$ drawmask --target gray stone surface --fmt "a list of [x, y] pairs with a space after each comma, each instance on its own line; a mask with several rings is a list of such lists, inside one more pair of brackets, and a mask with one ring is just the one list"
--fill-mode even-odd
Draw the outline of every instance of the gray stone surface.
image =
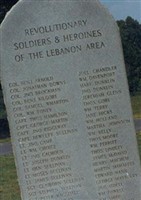
[[21, 191], [22, 200], [119, 200], [141, 200], [140, 175], [140, 165], [136, 141], [124, 64], [118, 27], [110, 14], [102, 7], [98, 1], [35, 1], [21, 1], [8, 15], [2, 25], [1, 35], [2, 39], [2, 67], [1, 72], [2, 83], [12, 138], [13, 147]]

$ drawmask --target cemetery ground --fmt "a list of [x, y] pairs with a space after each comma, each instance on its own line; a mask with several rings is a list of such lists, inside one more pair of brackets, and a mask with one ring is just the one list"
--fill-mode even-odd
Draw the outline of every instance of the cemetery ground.
[[[96, 1], [93, 7], [91, 1], [85, 9], [84, 4], [73, 3], [65, 4], [61, 2], [61, 4], [54, 2], [53, 7], [46, 6], [46, 3], [29, 3], [28, 7], [21, 2], [21, 8], [19, 3], [19, 7], [17, 6], [17, 12], [14, 13], [14, 9], [9, 12], [9, 15], [2, 24], [2, 43], [3, 51], [2, 51], [2, 84], [5, 90], [5, 100], [7, 109], [9, 111], [9, 117], [11, 120], [11, 134], [16, 136], [17, 139], [20, 139], [20, 135], [12, 131], [14, 126], [18, 130], [17, 122], [20, 120], [18, 114], [16, 119], [11, 117], [16, 110], [13, 109], [16, 106], [16, 100], [13, 99], [19, 98], [19, 103], [22, 105], [22, 101], [28, 104], [28, 100], [23, 89], [26, 80], [30, 77], [33, 81], [38, 77], [41, 77], [50, 74], [53, 76], [51, 80], [54, 81], [49, 83], [49, 88], [54, 82], [55, 79], [57, 80], [59, 78], [60, 82], [63, 84], [58, 87], [60, 91], [54, 92], [54, 98], [57, 98], [57, 95], [64, 95], [68, 103], [69, 104], [61, 105], [68, 113], [72, 114], [72, 121], [66, 117], [65, 120], [68, 121], [71, 127], [74, 124], [75, 117], [80, 118], [81, 114], [84, 114], [82, 117], [86, 118], [86, 124], [93, 123], [93, 128], [96, 132], [97, 124], [95, 125], [95, 119], [98, 121], [99, 119], [97, 118], [89, 120], [89, 115], [85, 116], [87, 111], [78, 105], [80, 104], [80, 96], [69, 103], [69, 97], [73, 94], [79, 95], [80, 91], [75, 87], [80, 78], [80, 86], [82, 86], [87, 77], [84, 80], [80, 77], [90, 73], [91, 71], [85, 74], [84, 71], [79, 74], [79, 77], [73, 76], [76, 71], [76, 68], [71, 68], [73, 59], [73, 63], [77, 63], [77, 69], [91, 69], [91, 67], [87, 68], [91, 63], [95, 62], [95, 66], [97, 66], [96, 72], [94, 68], [93, 73], [99, 74], [99, 70], [103, 70], [99, 67], [105, 63], [104, 71], [108, 67], [108, 70], [113, 70], [114, 73], [110, 73], [110, 75], [100, 74], [101, 78], [104, 76], [107, 79], [98, 83], [96, 80], [95, 85], [103, 82], [103, 84], [109, 81], [111, 88], [118, 89], [116, 91], [108, 91], [107, 94], [109, 96], [108, 103], [104, 106], [102, 101], [100, 106], [100, 109], [111, 108], [108, 113], [115, 111], [115, 118], [123, 119], [122, 114], [125, 112], [126, 116], [129, 116], [128, 120], [122, 121], [121, 123], [126, 124], [126, 128], [123, 126], [121, 131], [117, 131], [115, 127], [111, 132], [114, 133], [114, 130], [117, 134], [103, 136], [104, 140], [106, 138], [106, 142], [101, 141], [100, 146], [111, 145], [116, 143], [120, 144], [120, 140], [122, 140], [121, 145], [117, 146], [122, 149], [125, 143], [127, 150], [130, 150], [131, 158], [131, 165], [135, 167], [136, 175], [140, 173], [140, 166], [136, 157], [136, 145], [130, 134], [132, 134], [130, 130], [133, 130], [133, 121], [130, 121], [131, 112], [126, 105], [129, 105], [129, 96], [126, 96], [127, 85], [126, 77], [123, 69], [124, 62], [122, 52], [125, 53], [125, 62], [127, 65], [127, 73], [129, 78], [129, 87], [133, 95], [138, 91], [140, 91], [141, 83], [140, 81], [140, 56], [138, 52], [140, 52], [140, 25], [137, 21], [128, 16], [125, 22], [123, 20], [117, 21], [120, 28], [121, 37], [124, 42], [123, 44], [123, 51], [122, 50], [120, 42], [119, 32], [114, 20]], [[91, 175], [88, 169], [93, 167], [88, 164], [96, 163], [96, 159], [99, 159], [99, 157], [92, 157], [92, 159], [88, 156], [87, 160], [87, 153], [96, 154], [94, 151], [89, 151], [89, 147], [86, 148], [86, 135], [84, 131], [81, 131], [78, 138], [76, 134], [72, 141], [69, 141], [68, 139], [60, 137], [60, 140], [58, 138], [55, 141], [61, 145], [62, 151], [43, 152], [45, 149], [43, 147], [42, 152], [47, 154], [42, 155], [40, 149], [38, 153], [41, 154], [43, 157], [50, 156], [55, 153], [57, 154], [62, 153], [64, 149], [72, 149], [70, 163], [66, 165], [71, 168], [71, 165], [74, 166], [70, 171], [72, 171], [72, 175], [76, 174], [76, 176], [80, 169], [81, 173], [78, 173], [79, 176], [82, 174], [86, 178], [85, 184], [81, 184], [89, 188], [89, 193], [93, 194], [96, 199], [96, 193], [93, 187], [88, 187], [91, 179], [91, 186], [95, 186], [100, 189], [100, 186], [104, 183], [100, 183], [99, 175], [91, 178]], [[0, 141], [0, 200], [21, 200], [11, 142], [8, 138]], [[32, 173], [28, 177], [28, 170], [22, 170], [21, 166], [25, 164], [23, 157], [20, 158], [22, 153], [19, 145], [14, 140], [13, 143], [15, 147], [15, 157], [19, 167], [18, 168], [19, 181], [25, 200], [31, 199], [32, 193], [30, 191], [33, 192], [35, 180], [33, 181], [32, 178], [35, 178], [37, 176]], [[84, 39], [88, 39], [88, 43], [90, 36], [81, 31], [87, 29], [88, 32], [92, 27], [98, 27], [92, 36], [95, 42], [95, 43], [92, 43], [93, 49], [95, 48], [95, 54], [91, 50], [90, 44], [79, 40], [75, 41], [78, 46], [69, 46], [68, 51], [65, 51], [64, 47], [72, 41], [70, 38], [65, 38], [68, 37], [67, 32], [67, 28], [70, 34], [69, 35], [74, 35], [74, 29], [70, 29], [69, 31], [70, 25], [68, 26], [67, 21], [65, 23], [62, 20], [69, 20], [72, 23], [71, 28], [77, 28], [76, 36], [81, 39], [79, 36], [82, 33], [84, 36]], [[139, 95], [132, 97], [132, 105], [134, 110], [134, 119], [135, 119], [136, 134], [134, 130], [134, 137], [136, 136], [139, 146], [140, 157], [141, 156], [141, 96]], [[140, 196], [139, 186], [140, 182], [139, 179], [134, 179], [135, 174], [127, 173], [126, 176], [131, 178], [130, 184], [125, 182], [123, 186], [123, 192], [132, 199], [140, 199], [137, 197]], [[39, 40], [43, 41], [43, 44], [34, 45], [36, 52], [29, 53], [25, 50], [32, 47], [31, 43], [38, 41], [35, 39], [33, 41], [25, 38], [25, 36], [33, 36], [27, 31], [33, 29], [29, 27], [35, 27], [36, 34], [46, 34], [48, 32], [50, 34], [48, 38], [44, 40], [42, 35]], [[5, 112], [2, 113], [0, 107], [0, 132], [2, 137], [9, 138], [9, 132]], [[50, 130], [50, 127], [47, 125], [58, 123], [62, 120], [48, 120], [46, 118], [49, 118], [43, 115], [42, 124], [46, 123], [47, 130]], [[25, 8], [27, 8], [26, 13], [29, 13], [35, 12], [36, 9], [38, 15], [38, 10], [40, 15], [37, 19], [37, 15], [27, 15], [27, 18], [30, 17], [30, 20], [28, 20], [28, 30], [27, 27], [26, 21], [23, 20], [23, 17], [25, 15]], [[2, 11], [0, 17], [0, 24], [9, 8], [10, 7], [2, 4], [3, 10], [1, 8], [0, 11]], [[104, 200], [106, 197], [108, 192], [108, 197], [110, 192], [112, 193], [114, 192], [115, 186], [112, 188], [106, 184], [107, 192], [102, 194]], [[38, 99], [41, 103], [41, 106], [49, 105], [50, 101], [43, 95], [43, 98]], [[31, 190], [26, 185], [23, 185], [27, 178], [30, 178], [31, 175]], [[47, 51], [38, 52], [41, 45], [44, 49], [46, 48], [42, 46], [51, 45]], [[29, 123], [32, 120], [21, 113], [21, 117], [24, 117], [23, 122]], [[75, 121], [78, 131], [80, 127], [85, 128], [79, 122], [84, 122], [82, 120]], [[40, 26], [42, 20], [42, 25], [49, 23], [44, 30], [40, 32]], [[102, 120], [103, 121], [102, 127], [107, 127], [107, 124], [108, 117]], [[15, 54], [15, 50], [23, 50], [23, 54], [21, 56]], [[24, 153], [27, 154], [28, 160], [26, 161], [31, 162], [32, 160], [29, 159], [30, 150], [27, 149]], [[84, 103], [87, 97], [84, 90], [83, 91], [82, 103]], [[104, 116], [107, 111], [97, 112], [96, 117], [101, 115]], [[92, 106], [89, 112], [92, 114], [91, 109], [93, 110], [93, 113], [95, 115], [97, 109], [99, 109]], [[65, 55], [66, 53], [77, 53], [78, 50], [78, 56], [73, 56], [70, 54], [70, 57]], [[37, 190], [38, 195], [37, 198], [47, 198], [47, 197], [43, 197], [43, 191], [42, 194]], [[24, 109], [26, 113], [29, 107], [23, 104], [20, 108], [26, 108]], [[59, 101], [54, 101], [53, 103], [52, 113], [55, 108], [58, 111], [56, 105], [53, 104]], [[102, 173], [101, 168], [99, 168], [101, 175], [106, 177], [109, 173]], [[62, 191], [62, 196], [59, 191], [59, 197], [64, 197], [66, 195], [65, 191]], [[117, 161], [128, 160], [128, 157], [123, 157]], [[117, 170], [115, 174], [110, 171], [112, 177], [116, 177]], [[59, 179], [54, 176], [49, 177], [51, 180]], [[39, 124], [36, 124], [33, 132], [37, 130]], [[82, 190], [81, 197], [87, 198]], [[51, 173], [59, 173], [51, 168]], [[24, 61], [24, 68], [22, 67], [20, 61]], [[50, 24], [56, 20], [59, 24]], [[30, 129], [34, 128], [30, 125], [25, 127]], [[98, 171], [97, 166], [94, 165], [93, 169]], [[17, 32], [17, 24], [20, 22], [20, 25]], [[117, 193], [121, 198], [120, 190], [117, 191]], [[74, 19], [78, 18], [81, 20], [75, 22]], [[69, 94], [66, 95], [66, 91], [69, 88]], [[115, 137], [115, 140], [110, 140], [110, 137]], [[58, 195], [55, 194], [52, 195], [58, 199]], [[93, 148], [97, 147], [98, 145], [94, 143]], [[96, 139], [91, 137], [88, 145], [90, 145], [91, 139]], [[89, 130], [89, 126], [86, 126], [86, 131]], [[42, 185], [47, 187], [48, 182]], [[63, 56], [58, 59], [58, 54]], [[112, 63], [112, 66], [108, 67], [109, 63]], [[114, 94], [118, 94], [118, 100]], [[67, 190], [67, 186], [71, 184], [69, 183], [65, 185]], [[128, 156], [128, 151], [124, 151], [125, 153]], [[34, 92], [32, 93], [32, 88], [30, 89], [32, 94], [35, 95]], [[91, 94], [92, 98], [95, 97], [94, 94]], [[70, 9], [73, 8], [73, 12], [70, 12]], [[121, 82], [118, 78], [121, 75]], [[121, 155], [123, 152], [114, 155]], [[127, 167], [127, 170], [130, 169], [130, 165]], [[49, 67], [45, 67], [47, 62]], [[33, 136], [35, 142], [37, 138]], [[111, 153], [111, 148], [107, 152]], [[40, 179], [38, 179], [38, 184], [40, 184]], [[116, 161], [109, 159], [110, 162]], [[99, 41], [101, 36], [101, 45]], [[51, 48], [57, 48], [57, 51]], [[122, 66], [122, 68], [116, 67], [116, 66]], [[109, 123], [109, 129], [112, 123]], [[119, 124], [113, 121], [113, 124]], [[78, 147], [78, 153], [75, 147]], [[31, 171], [33, 172], [34, 168], [32, 167]], [[103, 129], [104, 132], [109, 130]], [[118, 137], [119, 141], [116, 140], [116, 137]], [[118, 137], [118, 133], [120, 133], [120, 137]], [[98, 138], [102, 140], [102, 136]], [[41, 174], [37, 174], [38, 178]], [[66, 18], [66, 13], [69, 13]], [[24, 35], [23, 30], [26, 30]], [[11, 57], [14, 59], [11, 62]], [[55, 145], [52, 145], [55, 150]], [[107, 155], [112, 157], [112, 154]], [[57, 30], [58, 34], [55, 36]], [[12, 88], [17, 87], [16, 90]], [[60, 133], [56, 132], [58, 136]], [[59, 128], [56, 126], [57, 131]], [[102, 148], [106, 151], [105, 147]], [[51, 163], [52, 159], [49, 158]], [[15, 3], [15, 0], [11, 2]], [[64, 28], [64, 24], [67, 26]], [[49, 60], [46, 62], [46, 58]], [[99, 82], [99, 76], [97, 76]], [[109, 79], [109, 76], [113, 78]], [[14, 79], [14, 85], [12, 83]], [[67, 142], [71, 142], [68, 145]], [[49, 146], [43, 146], [49, 148]], [[38, 119], [37, 113], [35, 112]], [[24, 73], [19, 73], [24, 71]], [[63, 81], [65, 76], [65, 81]], [[12, 94], [16, 92], [17, 94]], [[34, 99], [36, 103], [36, 98]], [[79, 157], [80, 157], [80, 162], [79, 162]], [[76, 163], [76, 158], [78, 158]], [[119, 180], [120, 178], [114, 180]], [[54, 15], [55, 12], [57, 15]], [[134, 77], [134, 80], [131, 79]], [[29, 83], [32, 84], [32, 81]], [[110, 98], [113, 95], [113, 98]], [[15, 49], [13, 47], [14, 44]], [[74, 90], [73, 93], [71, 91]]]
[[[0, 175], [0, 199], [5, 200], [21, 200], [20, 195], [20, 190], [18, 184], [17, 178], [15, 165], [14, 160], [14, 156], [11, 154], [7, 155], [0, 155], [0, 168], [1, 166]], [[139, 94], [137, 95], [132, 97], [131, 100], [133, 111], [134, 118], [139, 119], [141, 119], [141, 95]], [[141, 157], [141, 129], [138, 133], [137, 131], [137, 136], [138, 146], [140, 154], [140, 159]], [[0, 143], [9, 143], [10, 141], [10, 139], [8, 138], [6, 139], [2, 139], [1, 138]]]
[[16, 170], [14, 160], [14, 156], [12, 155], [8, 155], [4, 156], [0, 156], [0, 163], [1, 167], [0, 176], [0, 199], [3, 200], [20, 200], [20, 192], [17, 179]]
[[135, 119], [141, 119], [141, 94], [137, 94], [137, 95], [131, 97], [131, 101], [132, 105], [133, 113]]
[[0, 139], [0, 143], [6, 143], [11, 142], [11, 139], [9, 138], [5, 138], [7, 139]]

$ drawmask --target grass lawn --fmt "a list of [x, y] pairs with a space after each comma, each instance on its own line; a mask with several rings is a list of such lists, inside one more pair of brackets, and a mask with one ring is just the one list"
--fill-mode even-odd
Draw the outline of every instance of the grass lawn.
[[[14, 159], [13, 155], [9, 155], [5, 156], [0, 156], [0, 166], [2, 170], [0, 172], [0, 199], [3, 200], [21, 200], [19, 187], [18, 184], [16, 171], [15, 166]], [[140, 155], [140, 160], [141, 158], [141, 131], [137, 133], [138, 146]]]
[[134, 118], [141, 118], [141, 94], [139, 95], [133, 96], [131, 97], [131, 101], [133, 112]]
[[5, 138], [7, 139], [0, 139], [0, 143], [4, 143], [11, 142], [11, 139], [9, 138]]
[[138, 145], [140, 157], [141, 160], [141, 131], [137, 133], [137, 137]]
[[[0, 199], [3, 200], [21, 200], [20, 195], [20, 191], [18, 185], [16, 172], [14, 160], [13, 155], [9, 155], [5, 156], [0, 156], [0, 169], [1, 167], [0, 176]], [[138, 96], [131, 97], [131, 100], [133, 109], [133, 113], [135, 118], [141, 118], [141, 95], [136, 95]], [[138, 147], [139, 147], [140, 159], [141, 157], [141, 131], [137, 133]], [[6, 139], [2, 140], [1, 138], [0, 143], [9, 142], [10, 142], [10, 139]]]
[[20, 196], [20, 192], [17, 180], [17, 176], [15, 166], [14, 159], [13, 155], [8, 155], [6, 156], [0, 156], [0, 169], [1, 167], [0, 174], [0, 199], [3, 200], [21, 200]]

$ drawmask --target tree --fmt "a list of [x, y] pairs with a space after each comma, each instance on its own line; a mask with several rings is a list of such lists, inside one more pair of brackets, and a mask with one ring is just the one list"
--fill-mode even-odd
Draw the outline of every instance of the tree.
[[121, 36], [124, 54], [125, 61], [126, 65], [127, 73], [128, 77], [129, 87], [131, 94], [135, 94], [136, 92], [140, 90], [141, 86], [141, 26], [138, 21], [128, 16], [125, 21], [123, 20], [117, 21], [118, 25], [120, 29]]
[[5, 0], [0, 0], [0, 24], [4, 18], [6, 14], [14, 4], [18, 2], [20, 0], [9, 0], [11, 1]]
[[[2, 92], [1, 83], [0, 86], [0, 138], [4, 138], [9, 137], [9, 133], [8, 122], [6, 116], [5, 106], [3, 100]], [[6, 14], [14, 4], [18, 2], [18, 0], [0, 0], [0, 25], [3, 20]]]
[[[120, 29], [121, 36], [123, 47], [124, 54], [127, 72], [128, 77], [129, 87], [131, 94], [135, 94], [137, 91], [141, 90], [141, 26], [138, 21], [137, 21], [130, 17], [127, 17], [126, 20], [121, 20], [117, 21], [118, 25]], [[8, 124], [6, 119], [6, 115], [5, 108], [2, 96], [1, 85], [0, 86], [0, 119], [1, 128], [0, 133], [4, 133], [4, 137], [7, 134], [2, 131], [6, 130], [7, 133], [8, 131]], [[4, 18], [6, 14], [14, 4], [18, 2], [18, 0], [0, 0], [0, 24]]]

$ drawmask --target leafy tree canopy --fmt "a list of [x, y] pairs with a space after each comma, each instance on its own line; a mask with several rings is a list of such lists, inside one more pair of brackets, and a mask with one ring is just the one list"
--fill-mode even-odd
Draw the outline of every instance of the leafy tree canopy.
[[7, 13], [8, 9], [9, 11], [10, 9], [14, 4], [18, 2], [18, 0], [0, 0], [0, 24], [2, 22], [3, 18], [4, 18], [6, 13]]
[[[126, 19], [127, 20], [121, 20], [117, 21], [118, 25], [120, 29], [121, 36], [123, 47], [124, 54], [127, 72], [129, 87], [131, 94], [135, 94], [137, 91], [141, 90], [141, 25], [138, 21], [133, 19], [133, 18], [128, 16]], [[0, 0], [0, 24], [4, 18], [6, 13], [14, 4], [18, 2], [18, 0]], [[1, 91], [1, 86], [0, 89]]]
[[[121, 20], [117, 21], [118, 25], [120, 29], [121, 36], [123, 47], [124, 54], [127, 73], [129, 85], [129, 87], [131, 94], [135, 94], [137, 91], [141, 91], [141, 25], [138, 21], [133, 19], [133, 18], [128, 16], [125, 20]], [[8, 124], [6, 119], [6, 115], [5, 108], [2, 96], [1, 85], [0, 86], [0, 122], [1, 124], [0, 137], [6, 137], [7, 137], [7, 133], [9, 134], [8, 128]], [[18, 0], [0, 0], [0, 24], [4, 18], [6, 14], [14, 4], [18, 2]], [[1, 133], [5, 134], [2, 136]]]
[[123, 20], [117, 21], [118, 24], [120, 29], [121, 36], [124, 54], [128, 78], [130, 91], [133, 94], [137, 93], [136, 92], [141, 90], [141, 24], [139, 24], [139, 22], [128, 16], [125, 21]]

